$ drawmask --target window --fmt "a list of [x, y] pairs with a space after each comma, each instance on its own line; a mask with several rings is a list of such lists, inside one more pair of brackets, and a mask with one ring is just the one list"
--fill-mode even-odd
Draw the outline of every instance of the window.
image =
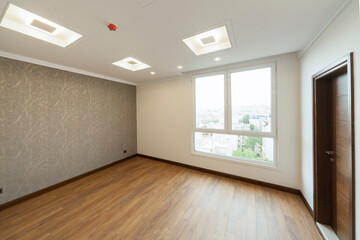
[[268, 64], [260, 66], [244, 69], [232, 70], [205, 75], [195, 76], [193, 80], [194, 94], [194, 107], [193, 142], [193, 151], [197, 153], [215, 156], [219, 156], [236, 160], [256, 162], [261, 164], [274, 165], [275, 159], [276, 126], [275, 81], [275, 64]]

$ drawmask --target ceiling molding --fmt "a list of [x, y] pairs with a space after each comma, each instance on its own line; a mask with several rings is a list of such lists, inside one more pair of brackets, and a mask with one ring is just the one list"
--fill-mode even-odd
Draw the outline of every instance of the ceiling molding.
[[351, 1], [352, 0], [343, 0], [345, 1], [341, 3], [337, 9], [326, 22], [321, 28], [308, 43], [303, 49], [299, 50], [299, 51], [297, 56], [299, 60], [316, 42], [319, 38], [327, 29], [330, 25], [335, 19], [344, 9]]
[[156, 0], [136, 0], [136, 1], [140, 6], [144, 8], [154, 3]]
[[136, 86], [137, 84], [133, 82], [120, 79], [103, 75], [82, 70], [57, 64], [36, 59], [19, 55], [2, 51], [0, 51], [0, 56], [3, 57], [7, 58], [21, 61], [39, 65], [43, 66], [57, 69], [71, 72], [89, 76], [107, 80]]
[[181, 80], [182, 78], [182, 73], [181, 73], [176, 76], [166, 78], [162, 79], [160, 79], [149, 81], [137, 83], [136, 87], [137, 86], [140, 86], [145, 85], [158, 83], [163, 82], [178, 80]]

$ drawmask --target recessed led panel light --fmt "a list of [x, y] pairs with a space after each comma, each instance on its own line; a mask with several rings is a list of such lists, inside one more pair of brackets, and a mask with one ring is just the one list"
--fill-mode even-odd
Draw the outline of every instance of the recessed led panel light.
[[216, 61], [220, 61], [222, 59], [219, 57], [217, 57], [213, 60]]
[[126, 62], [131, 65], [135, 65], [140, 64], [140, 63], [133, 60], [129, 60], [131, 61]]
[[144, 69], [151, 67], [150, 66], [138, 60], [131, 57], [129, 57], [124, 59], [113, 63], [113, 64], [123, 68], [128, 69], [126, 70], [136, 71]]
[[217, 51], [233, 47], [231, 45], [231, 44], [226, 27], [227, 26], [223, 26], [218, 28], [184, 39], [183, 38], [183, 42], [197, 55], [200, 55]]
[[57, 28], [41, 21], [37, 19], [33, 19], [33, 20], [30, 24], [30, 26], [34, 27], [38, 29], [46, 32], [49, 33], [53, 34]]
[[51, 21], [41, 17], [26, 10], [12, 4], [9, 5], [1, 21], [0, 26], [22, 33], [44, 41], [63, 47], [65, 47], [69, 45], [77, 40], [83, 36]]
[[215, 36], [210, 36], [206, 37], [200, 39], [202, 45], [204, 46], [216, 43], [217, 42], [215, 38], [213, 37]]
[[178, 69], [182, 69], [184, 67], [182, 66], [177, 66]]
[[155, 75], [157, 73], [153, 72], [150, 72], [151, 75]]

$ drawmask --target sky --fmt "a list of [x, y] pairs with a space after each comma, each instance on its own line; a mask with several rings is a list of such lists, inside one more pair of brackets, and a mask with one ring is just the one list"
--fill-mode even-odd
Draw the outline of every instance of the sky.
[[210, 76], [206, 77], [196, 78], [195, 84], [196, 98], [196, 105], [197, 109], [205, 110], [215, 108], [223, 108], [224, 104], [224, 75], [217, 75], [215, 76]]

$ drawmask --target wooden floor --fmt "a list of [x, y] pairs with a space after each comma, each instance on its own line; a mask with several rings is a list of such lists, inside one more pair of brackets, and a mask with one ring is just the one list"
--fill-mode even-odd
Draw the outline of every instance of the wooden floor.
[[305, 206], [299, 196], [201, 172], [143, 158], [137, 157], [127, 161], [15, 206], [0, 212], [0, 239], [99, 239], [103, 240], [114, 239], [228, 239], [307, 239], [321, 239]]

